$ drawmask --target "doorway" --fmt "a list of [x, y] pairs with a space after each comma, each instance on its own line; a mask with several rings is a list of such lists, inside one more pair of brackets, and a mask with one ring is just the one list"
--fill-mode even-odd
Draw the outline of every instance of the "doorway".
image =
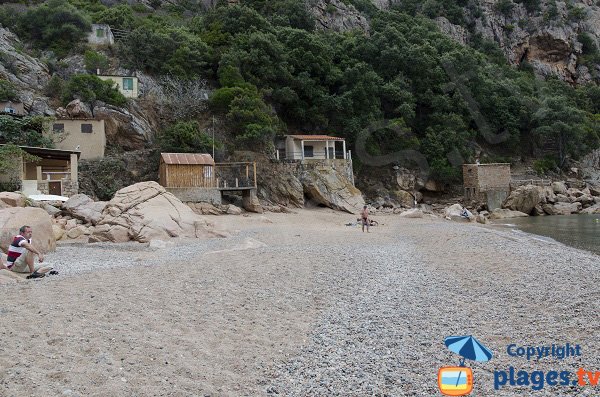
[[62, 195], [62, 190], [61, 181], [52, 181], [48, 183], [49, 185], [49, 194], [52, 195]]

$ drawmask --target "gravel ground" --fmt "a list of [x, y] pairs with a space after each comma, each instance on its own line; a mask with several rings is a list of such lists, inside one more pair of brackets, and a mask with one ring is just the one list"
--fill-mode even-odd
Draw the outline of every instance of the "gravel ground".
[[[63, 245], [47, 258], [62, 274], [1, 289], [2, 295], [23, 298], [21, 303], [0, 305], [0, 334], [7, 343], [0, 345], [0, 395], [5, 396], [218, 396], [437, 396], [437, 369], [458, 364], [458, 356], [446, 349], [442, 340], [449, 335], [474, 335], [495, 353], [488, 363], [467, 362], [474, 372], [475, 395], [488, 396], [596, 396], [600, 387], [546, 387], [535, 392], [530, 386], [506, 386], [499, 390], [493, 388], [495, 370], [557, 371], [600, 370], [599, 256], [520, 233], [430, 219], [377, 218], [383, 225], [363, 234], [359, 228], [342, 226], [353, 217], [325, 210], [313, 210], [294, 215], [270, 214], [265, 216], [212, 218], [227, 230], [239, 229], [232, 238], [181, 242], [174, 246], [154, 248], [138, 244]], [[507, 345], [544, 346], [568, 343], [581, 345], [582, 356], [560, 360], [548, 357], [539, 361], [507, 356]]]

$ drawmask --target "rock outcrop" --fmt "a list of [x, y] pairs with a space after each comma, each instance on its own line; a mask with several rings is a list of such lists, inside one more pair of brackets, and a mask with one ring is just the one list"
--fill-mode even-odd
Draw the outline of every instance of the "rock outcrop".
[[543, 189], [537, 186], [529, 185], [519, 187], [513, 191], [505, 201], [503, 207], [514, 211], [518, 211], [527, 214], [531, 214], [535, 207], [539, 204], [545, 201], [545, 193]]
[[206, 220], [195, 213], [172, 194], [168, 192], [156, 182], [141, 182], [119, 190], [107, 204], [103, 212], [103, 216], [94, 230], [91, 237], [91, 241], [105, 241], [122, 242], [133, 240], [140, 242], [148, 242], [153, 239], [168, 239], [174, 237], [206, 237], [215, 236]]
[[311, 8], [311, 11], [315, 18], [317, 27], [324, 30], [331, 30], [341, 32], [358, 29], [368, 33], [369, 29], [369, 24], [367, 20], [354, 6], [347, 4], [339, 0], [317, 0]]
[[345, 211], [351, 213], [357, 213], [364, 205], [364, 200], [360, 191], [354, 187], [350, 181], [339, 173], [330, 168], [315, 170], [309, 170], [302, 173], [301, 180], [303, 187], [304, 194], [316, 203], [338, 210]]
[[56, 243], [55, 236], [53, 231], [51, 217], [42, 208], [24, 207], [14, 207], [0, 210], [0, 248], [7, 253], [8, 246], [14, 236], [19, 234], [19, 228], [25, 225], [32, 227], [33, 233], [32, 240], [34, 245], [44, 253], [56, 250]]
[[48, 67], [44, 63], [37, 59], [32, 57], [17, 49], [24, 46], [13, 33], [6, 29], [0, 27], [0, 53], [6, 61], [0, 62], [0, 79], [4, 79], [9, 81], [14, 84], [18, 92], [18, 100], [22, 102], [26, 110], [32, 114], [53, 115], [54, 111], [48, 106], [48, 98], [41, 95], [50, 78]]
[[103, 212], [108, 202], [98, 201], [94, 201], [89, 197], [84, 194], [78, 194], [69, 198], [63, 205], [63, 210], [72, 216], [95, 225], [103, 219]]

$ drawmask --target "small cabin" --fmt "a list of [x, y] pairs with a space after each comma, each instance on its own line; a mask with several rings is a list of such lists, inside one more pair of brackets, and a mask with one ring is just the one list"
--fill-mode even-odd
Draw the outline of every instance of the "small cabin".
[[69, 197], [78, 193], [78, 160], [80, 155], [80, 151], [52, 149], [36, 147], [20, 146], [23, 151], [38, 158], [35, 162], [28, 161], [25, 157], [14, 160], [18, 165], [15, 170], [16, 174], [12, 175], [4, 174], [0, 174], [0, 182], [5, 182], [14, 181], [18, 183], [22, 192], [26, 195], [39, 194], [49, 194]]
[[349, 153], [346, 152], [346, 143], [344, 138], [324, 135], [286, 135], [283, 140], [276, 143], [276, 159], [280, 160], [324, 160], [341, 159], [345, 160], [349, 159]]
[[139, 95], [139, 89], [138, 78], [135, 76], [120, 76], [102, 75], [98, 74], [97, 77], [104, 81], [112, 81], [116, 86], [120, 93], [127, 98], [137, 98]]
[[111, 29], [109, 25], [105, 24], [92, 24], [91, 31], [88, 35], [88, 43], [94, 45], [114, 45], [114, 37]]
[[25, 115], [25, 111], [23, 103], [16, 101], [0, 101], [0, 113], [2, 114], [6, 114], [18, 116], [23, 116]]
[[464, 194], [466, 199], [486, 202], [489, 209], [492, 210], [496, 208], [500, 208], [501, 204], [508, 195], [510, 191], [511, 175], [510, 163], [493, 163], [489, 164], [463, 164], [463, 174]]
[[215, 162], [210, 154], [186, 153], [162, 153], [159, 166], [159, 183], [166, 188], [216, 188], [216, 181], [214, 171]]

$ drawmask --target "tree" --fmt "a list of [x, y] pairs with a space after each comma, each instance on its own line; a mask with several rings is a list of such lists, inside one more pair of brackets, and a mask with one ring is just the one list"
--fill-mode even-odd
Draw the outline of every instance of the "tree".
[[9, 116], [0, 116], [0, 139], [5, 142], [17, 145], [26, 146], [46, 147], [53, 148], [53, 141], [49, 138], [44, 136], [43, 133], [45, 126], [49, 120], [45, 117], [39, 116], [16, 118]]
[[93, 108], [98, 100], [112, 105], [121, 107], [126, 104], [126, 99], [117, 89], [114, 82], [110, 81], [104, 81], [94, 75], [74, 75], [69, 81], [65, 89], [65, 93], [63, 98], [64, 102], [70, 102], [74, 97], [90, 104]]
[[46, 49], [51, 49], [59, 56], [64, 56], [77, 44], [85, 38], [91, 28], [91, 24], [87, 16], [68, 3], [68, 0], [51, 0], [38, 7], [29, 10], [19, 19], [17, 27], [17, 32], [19, 36], [31, 41], [36, 47]]
[[197, 122], [190, 121], [188, 122], [178, 122], [166, 128], [158, 137], [158, 142], [160, 147], [163, 152], [205, 153], [210, 152], [214, 142], [205, 132], [201, 131]]
[[10, 81], [6, 80], [0, 80], [0, 101], [8, 101], [17, 99], [17, 93], [14, 86]]
[[84, 63], [87, 71], [91, 73], [96, 73], [97, 70], [103, 70], [107, 69], [109, 65], [109, 60], [104, 54], [89, 50], [84, 53]]

